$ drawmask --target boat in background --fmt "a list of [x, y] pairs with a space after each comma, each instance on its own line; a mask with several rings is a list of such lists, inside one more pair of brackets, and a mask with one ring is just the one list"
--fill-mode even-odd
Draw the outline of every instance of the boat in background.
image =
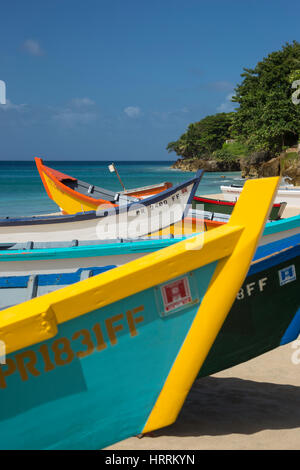
[[63, 214], [73, 214], [90, 211], [99, 209], [102, 205], [116, 207], [120, 205], [126, 205], [133, 202], [139, 202], [144, 199], [158, 194], [172, 187], [172, 183], [166, 182], [140, 188], [136, 188], [118, 192], [114, 192], [85, 182], [44, 165], [42, 158], [35, 157], [35, 161], [41, 180], [48, 195], [58, 206]]
[[[235, 201], [222, 200], [218, 199], [211, 198], [204, 196], [194, 196], [192, 204], [193, 209], [198, 209], [200, 206], [205, 211], [213, 213], [230, 215], [234, 209]], [[281, 218], [285, 208], [286, 208], [287, 204], [286, 202], [281, 202], [273, 205], [269, 218], [271, 220], [277, 220]]]
[[[191, 231], [181, 232], [179, 222], [176, 228], [179, 233], [165, 235], [161, 233], [157, 236], [135, 239], [97, 240], [77, 240], [49, 242], [36, 242], [29, 240], [22, 243], [15, 243], [8, 241], [0, 243], [0, 275], [12, 276], [17, 275], [54, 273], [75, 271], [79, 268], [100, 267], [108, 265], [120, 266], [133, 260], [144, 256], [149, 253], [157, 251], [192, 236], [194, 228], [198, 234], [207, 231], [206, 223], [210, 225], [210, 221], [200, 219], [190, 227]], [[267, 223], [259, 243], [260, 247], [285, 239], [289, 239], [296, 235], [300, 235], [300, 215]], [[226, 223], [212, 221], [209, 229], [220, 227]]]
[[[248, 181], [228, 224], [180, 242], [140, 259], [18, 305], [2, 310], [0, 322], [1, 339], [6, 345], [6, 364], [0, 367], [0, 415], [1, 449], [98, 449], [131, 436], [161, 428], [174, 422], [194, 381], [197, 376], [246, 276], [269, 213], [280, 178], [269, 178], [265, 180]], [[253, 210], [253, 200], [258, 202]]]
[[69, 215], [56, 215], [0, 219], [0, 243], [13, 242], [13, 243], [33, 241], [67, 241], [75, 239], [82, 240], [99, 240], [122, 238], [134, 238], [146, 236], [155, 233], [180, 221], [186, 217], [190, 206], [204, 172], [200, 169], [194, 177], [182, 183], [165, 190], [154, 196], [149, 197], [141, 201], [115, 207], [110, 206], [94, 211]]
[[[291, 206], [300, 207], [300, 188], [298, 187], [294, 188], [289, 186], [281, 186], [278, 190], [274, 203], [279, 204], [283, 201], [287, 203], [287, 205]], [[220, 188], [223, 193], [232, 201], [236, 201], [241, 193], [244, 186], [238, 185], [233, 185], [228, 186], [221, 186]]]
[[120, 266], [134, 260], [172, 245], [187, 238], [186, 236], [181, 236], [177, 237], [172, 236], [166, 237], [130, 240], [121, 239], [101, 241], [85, 241], [73, 240], [69, 242], [48, 242], [8, 243], [0, 245], [0, 276], [21, 276], [36, 274], [54, 274], [74, 272], [80, 269], [89, 269], [92, 267]]

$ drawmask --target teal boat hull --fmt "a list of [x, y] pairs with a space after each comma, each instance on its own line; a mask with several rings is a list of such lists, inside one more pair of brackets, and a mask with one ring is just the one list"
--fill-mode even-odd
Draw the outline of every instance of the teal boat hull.
[[62, 324], [55, 338], [29, 347], [7, 356], [7, 363], [0, 368], [0, 417], [1, 449], [99, 449], [133, 435], [141, 433], [194, 318], [215, 269], [217, 263], [212, 263], [189, 274], [192, 301], [186, 308], [180, 308], [172, 314], [164, 317], [157, 314], [160, 309], [157, 290], [152, 288]]
[[[58, 334], [55, 338], [17, 352], [8, 356], [7, 366], [2, 366], [0, 373], [0, 392], [1, 402], [6, 404], [0, 410], [1, 449], [99, 449], [119, 440], [141, 433], [171, 367], [189, 329], [216, 265], [213, 263], [190, 274], [191, 294], [196, 303], [164, 318], [156, 313], [160, 308], [156, 290], [153, 288], [108, 306], [62, 324]], [[300, 259], [300, 235], [292, 237], [261, 247], [257, 251], [247, 277], [197, 377], [207, 376], [249, 360], [297, 338], [300, 331], [300, 292], [299, 287]], [[68, 273], [69, 282], [75, 282]]]

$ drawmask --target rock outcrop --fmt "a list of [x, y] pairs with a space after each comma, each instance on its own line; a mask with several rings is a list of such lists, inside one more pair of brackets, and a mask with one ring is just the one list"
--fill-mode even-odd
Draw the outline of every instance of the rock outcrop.
[[243, 157], [234, 161], [230, 161], [215, 159], [178, 159], [171, 167], [183, 171], [194, 172], [201, 168], [207, 172], [241, 171], [242, 177], [245, 178], [255, 178], [277, 176], [281, 174], [285, 177], [288, 177], [291, 184], [300, 185], [300, 152], [298, 152], [299, 158], [288, 158], [286, 151], [276, 157], [272, 157], [271, 153], [264, 151], [256, 152], [247, 158]]
[[214, 159], [209, 160], [205, 159], [178, 159], [172, 166], [172, 168], [179, 169], [183, 171], [193, 172], [199, 169], [203, 169], [207, 172], [217, 172], [236, 171], [240, 171], [240, 166], [239, 161], [230, 162]]
[[290, 183], [296, 186], [300, 186], [300, 159], [298, 159], [298, 161], [291, 162], [290, 164], [285, 166], [283, 170], [283, 176], [288, 177], [289, 179], [289, 183]]
[[268, 160], [261, 159], [255, 160], [255, 158], [241, 159], [241, 172], [243, 178], [253, 178], [266, 177], [277, 176], [281, 175], [290, 179], [290, 183], [296, 185], [300, 185], [300, 154], [298, 159], [291, 159], [287, 158], [287, 154], [284, 152], [277, 157], [274, 157]]

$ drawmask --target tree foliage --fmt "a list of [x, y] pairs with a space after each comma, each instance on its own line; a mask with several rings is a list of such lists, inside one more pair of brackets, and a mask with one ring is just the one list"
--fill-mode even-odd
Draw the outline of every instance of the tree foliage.
[[281, 50], [273, 52], [257, 64], [254, 69], [244, 69], [242, 82], [235, 90], [235, 95], [231, 100], [238, 103], [239, 107], [234, 115], [232, 130], [234, 136], [246, 142], [248, 146], [254, 150], [263, 149], [278, 152], [297, 141], [299, 137], [300, 127], [300, 107], [293, 104], [292, 99], [293, 90], [291, 86], [292, 82], [298, 75], [300, 64], [300, 44], [295, 41], [291, 44], [286, 44]]
[[296, 106], [291, 98], [296, 89], [291, 87], [295, 80], [300, 80], [300, 43], [295, 41], [291, 44], [287, 43], [278, 51], [272, 52], [252, 69], [246, 67], [241, 75], [244, 81], [236, 87], [232, 100], [240, 106], [232, 113], [221, 113], [205, 117], [200, 121], [189, 125], [187, 131], [176, 141], [169, 143], [167, 147], [168, 152], [174, 151], [180, 156], [187, 158], [210, 158], [214, 156], [223, 159], [237, 156], [233, 148], [222, 147], [227, 138], [234, 138], [235, 142], [242, 145], [241, 151], [244, 156], [246, 151], [267, 151], [274, 155], [298, 141], [300, 136], [300, 104]]
[[226, 139], [230, 138], [230, 133], [229, 129], [232, 124], [233, 113], [219, 113], [217, 114], [208, 116], [198, 122], [190, 124], [186, 132], [176, 141], [168, 144], [167, 148], [168, 152], [175, 151], [177, 155], [187, 158], [197, 158], [204, 157], [211, 154], [216, 150], [221, 148]]

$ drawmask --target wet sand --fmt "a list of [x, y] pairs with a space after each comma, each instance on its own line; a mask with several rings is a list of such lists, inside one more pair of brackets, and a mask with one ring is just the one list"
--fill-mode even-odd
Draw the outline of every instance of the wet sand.
[[299, 348], [298, 358], [300, 359], [300, 344], [293, 350], [292, 343], [280, 347], [259, 357], [230, 369], [218, 373], [212, 376], [200, 379], [195, 382], [175, 423], [170, 426], [156, 431], [140, 439], [133, 437], [108, 447], [109, 450], [233, 450], [288, 450], [300, 448], [300, 364], [296, 365], [292, 363], [292, 355]]

